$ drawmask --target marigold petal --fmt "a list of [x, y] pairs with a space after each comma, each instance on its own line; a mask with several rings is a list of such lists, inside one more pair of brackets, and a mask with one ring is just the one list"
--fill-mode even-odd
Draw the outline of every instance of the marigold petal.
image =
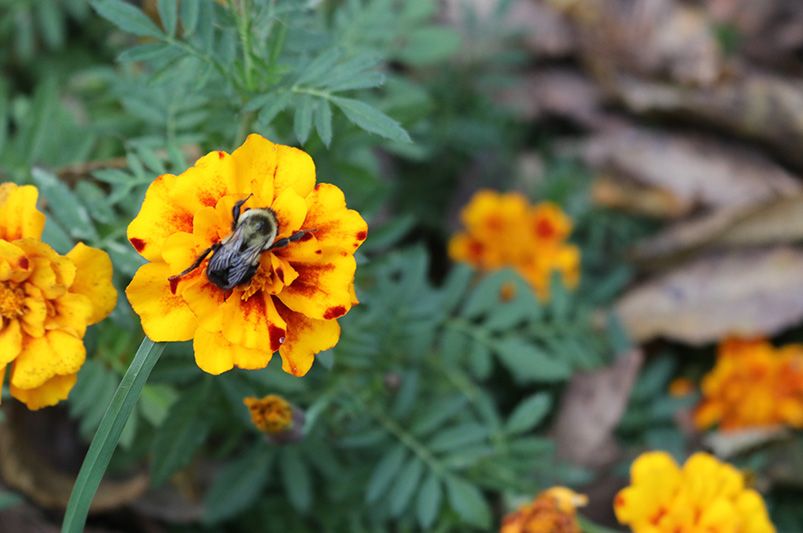
[[25, 338], [22, 351], [15, 360], [11, 376], [11, 384], [15, 387], [26, 389], [32, 389], [40, 386], [56, 375], [65, 375], [77, 373], [84, 362], [86, 353], [84, 345], [81, 339], [61, 330], [50, 330], [42, 338]]
[[0, 240], [0, 281], [8, 281], [19, 282], [25, 280], [31, 273], [33, 266], [32, 262], [28, 259], [25, 250], [13, 243], [4, 240]]
[[164, 242], [169, 236], [178, 231], [192, 232], [193, 222], [193, 214], [184, 207], [180, 207], [173, 199], [170, 192], [175, 185], [177, 177], [170, 174], [164, 174], [156, 178], [147, 189], [145, 198], [139, 212], [129, 225], [127, 229], [127, 237], [138, 253], [150, 261], [155, 261], [160, 259]]
[[113, 269], [111, 259], [105, 251], [78, 243], [65, 255], [76, 265], [76, 276], [70, 288], [71, 292], [86, 296], [91, 303], [92, 309], [88, 319], [90, 325], [99, 322], [110, 314], [116, 305], [118, 296], [117, 291], [112, 283], [112, 275]]
[[44, 297], [39, 289], [29, 285], [26, 289], [28, 296], [24, 299], [25, 312], [22, 316], [22, 326], [25, 334], [34, 337], [41, 337], [45, 331], [45, 322], [47, 318], [47, 305]]
[[276, 170], [274, 176], [274, 194], [277, 198], [286, 188], [293, 188], [301, 197], [306, 197], [314, 188], [316, 179], [315, 166], [313, 160], [306, 152], [290, 146], [276, 145]]
[[194, 165], [179, 175], [170, 190], [170, 195], [177, 206], [191, 213], [196, 213], [201, 207], [205, 206], [214, 208], [221, 198], [229, 194], [235, 193], [235, 167], [232, 157], [221, 151], [216, 151], [205, 155], [196, 161]]
[[277, 170], [277, 145], [258, 134], [250, 134], [242, 145], [231, 154], [234, 169], [235, 191], [244, 194], [253, 193], [260, 202], [265, 202], [264, 206], [270, 205], [274, 198], [274, 182], [273, 178]]
[[138, 269], [126, 290], [126, 295], [134, 310], [140, 317], [143, 329], [149, 338], [157, 342], [183, 341], [191, 339], [197, 327], [198, 322], [195, 316], [181, 296], [172, 292], [168, 280], [170, 269], [165, 263], [148, 263]]
[[[11, 320], [0, 318], [0, 363], [3, 367], [7, 364], [15, 359], [21, 351], [23, 338], [21, 328], [18, 320]], [[0, 380], [0, 389], [2, 386], [2, 380]]]
[[0, 188], [0, 210], [4, 215], [0, 228], [0, 239], [10, 241], [25, 238], [40, 239], [45, 223], [45, 215], [35, 208], [38, 196], [38, 191], [35, 186], [27, 185], [19, 186], [13, 183], [1, 183]]
[[88, 297], [82, 294], [66, 293], [53, 302], [55, 306], [56, 312], [54, 316], [49, 319], [46, 327], [49, 329], [57, 328], [62, 329], [77, 337], [82, 338], [85, 334], [88, 321], [93, 311], [93, 307], [92, 303]]
[[10, 391], [11, 395], [18, 400], [24, 403], [29, 410], [38, 410], [42, 408], [56, 405], [61, 401], [67, 399], [77, 380], [77, 374], [70, 374], [68, 375], [58, 375], [53, 377], [40, 386], [30, 389], [24, 389], [10, 385]]
[[200, 327], [195, 333], [193, 340], [193, 347], [195, 360], [198, 367], [205, 372], [214, 375], [218, 375], [232, 369], [234, 360], [233, 347], [220, 333], [208, 331]]
[[342, 256], [338, 255], [331, 257], [328, 262], [319, 264], [308, 264], [298, 263], [293, 265], [299, 276], [277, 296], [288, 307], [294, 311], [304, 314], [312, 318], [328, 320], [342, 316], [348, 312], [352, 305], [352, 296], [350, 288], [353, 281], [356, 268], [356, 261], [352, 255]]
[[278, 229], [277, 239], [288, 237], [300, 229], [304, 223], [308, 211], [307, 204], [304, 199], [293, 188], [286, 188], [274, 201], [271, 207], [277, 217]]
[[[224, 305], [222, 324], [222, 332], [227, 341], [235, 345], [251, 350], [255, 350], [262, 354], [275, 352], [285, 340], [287, 326], [284, 319], [279, 315], [271, 296], [260, 293], [252, 296], [245, 301], [235, 298], [229, 298]], [[244, 368], [239, 362], [235, 356], [235, 365]], [[245, 363], [251, 365], [255, 363]]]
[[366, 222], [358, 212], [347, 208], [343, 192], [334, 185], [321, 182], [306, 199], [308, 207], [308, 212], [303, 228], [313, 232], [324, 255], [331, 253], [345, 254], [353, 254], [361, 245], [367, 237], [368, 228]]
[[335, 346], [340, 338], [340, 328], [336, 320], [316, 320], [293, 311], [278, 303], [277, 308], [287, 324], [287, 337], [279, 349], [279, 353], [282, 359], [282, 370], [296, 376], [304, 376], [312, 366], [315, 354]]
[[[192, 234], [185, 232], [176, 232], [167, 238], [164, 243], [162, 250], [162, 258], [169, 266], [169, 270], [174, 274], [179, 274], [194, 263], [197, 258], [204, 249], [199, 247], [197, 238]], [[203, 263], [199, 268], [199, 270], [203, 267]]]
[[217, 332], [222, 331], [224, 309], [227, 297], [225, 292], [210, 282], [204, 274], [198, 272], [195, 276], [182, 279], [179, 286], [181, 296], [197, 319], [199, 326], [208, 331]]

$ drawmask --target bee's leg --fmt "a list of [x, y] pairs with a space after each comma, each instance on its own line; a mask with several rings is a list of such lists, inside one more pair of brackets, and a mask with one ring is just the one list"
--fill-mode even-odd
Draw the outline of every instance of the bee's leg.
[[242, 205], [249, 199], [253, 196], [253, 192], [245, 198], [236, 202], [233, 207], [232, 212], [233, 221], [232, 222], [232, 232], [236, 229], [237, 222], [238, 222]]
[[196, 260], [186, 269], [180, 273], [176, 275], [171, 276], [168, 278], [170, 281], [174, 281], [180, 279], [199, 267], [203, 260], [211, 253], [217, 251], [221, 247], [221, 243], [217, 242], [202, 252]]
[[267, 250], [270, 250], [284, 247], [303, 238], [306, 234], [312, 234], [315, 230], [301, 230], [288, 237], [279, 240], [274, 242]]

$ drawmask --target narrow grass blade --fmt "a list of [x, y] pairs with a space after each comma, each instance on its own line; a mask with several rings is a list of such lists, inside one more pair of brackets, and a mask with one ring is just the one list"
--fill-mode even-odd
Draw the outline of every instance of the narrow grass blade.
[[79, 533], [83, 531], [90, 506], [128, 419], [152, 370], [164, 349], [165, 344], [156, 344], [146, 337], [142, 342], [116, 391], [95, 435], [83, 463], [69, 500], [62, 526], [62, 533]]

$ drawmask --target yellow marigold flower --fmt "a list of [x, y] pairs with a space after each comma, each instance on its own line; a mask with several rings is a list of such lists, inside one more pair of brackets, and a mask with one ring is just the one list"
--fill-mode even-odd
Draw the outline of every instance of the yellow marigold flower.
[[293, 422], [293, 408], [285, 399], [277, 395], [268, 395], [262, 398], [248, 397], [244, 398], [244, 403], [248, 408], [250, 412], [253, 424], [261, 431], [271, 435], [278, 434], [287, 431], [292, 428]]
[[514, 268], [525, 279], [529, 282], [541, 299], [548, 299], [550, 279], [553, 272], [558, 272], [567, 286], [573, 288], [578, 284], [580, 275], [580, 252], [576, 247], [565, 242], [571, 230], [571, 220], [557, 205], [547, 202], [532, 206], [520, 193], [508, 193], [502, 194], [489, 190], [482, 190], [476, 193], [461, 213], [461, 219], [467, 231], [454, 235], [449, 244], [449, 253], [453, 260], [469, 263], [481, 270], [493, 270], [504, 267]]
[[614, 502], [614, 510], [620, 523], [628, 525], [634, 533], [695, 533], [699, 531], [714, 531], [724, 533], [773, 533], [775, 529], [770, 521], [761, 496], [755, 491], [746, 487], [743, 474], [735, 468], [706, 453], [696, 453], [689, 458], [681, 470], [670, 455], [664, 452], [648, 452], [641, 455], [631, 466], [631, 484], [618, 493]]
[[79, 243], [64, 257], [40, 240], [46, 217], [36, 209], [38, 192], [35, 187], [4, 183], [0, 187], [0, 386], [8, 368], [11, 395], [33, 410], [53, 405], [66, 398], [76, 381], [76, 376], [85, 359], [84, 335], [86, 327], [105, 318], [116, 305], [117, 294], [111, 282], [112, 270], [111, 261], [105, 252]]
[[539, 494], [534, 501], [505, 516], [501, 524], [500, 533], [582, 533], [576, 517], [576, 508], [587, 504], [587, 496], [576, 493], [565, 487], [554, 487]]
[[784, 424], [795, 427], [803, 427], [803, 345], [790, 345], [776, 350], [768, 341], [760, 339], [741, 339], [733, 338], [725, 341], [720, 345], [716, 365], [702, 381], [703, 399], [695, 411], [695, 424], [702, 429], [718, 423], [723, 430]]
[[[295, 148], [275, 144], [254, 133], [232, 155], [222, 151], [209, 153], [180, 175], [161, 175], [150, 185], [140, 212], [128, 227], [128, 240], [148, 262], [137, 271], [126, 293], [148, 337], [157, 342], [193, 340], [195, 359], [200, 369], [216, 375], [234, 368], [263, 369], [278, 349], [284, 371], [300, 377], [309, 371], [316, 353], [334, 346], [340, 338], [338, 319], [357, 303], [353, 285], [356, 263], [353, 255], [367, 236], [367, 226], [360, 214], [347, 208], [343, 192], [333, 184], [316, 183], [315, 168], [309, 154]], [[227, 291], [211, 281], [206, 270], [214, 252], [187, 275], [176, 278], [212, 246], [218, 246], [232, 235], [235, 203], [242, 202], [242, 212], [272, 210], [278, 230], [272, 243], [285, 243], [255, 255], [257, 268], [238, 285]]]

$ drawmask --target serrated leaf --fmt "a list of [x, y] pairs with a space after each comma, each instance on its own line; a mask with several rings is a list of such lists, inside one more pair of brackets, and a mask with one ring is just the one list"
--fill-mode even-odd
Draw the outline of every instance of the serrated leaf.
[[551, 398], [547, 393], [536, 393], [520, 402], [508, 419], [505, 425], [505, 431], [510, 434], [517, 434], [524, 433], [533, 429], [545, 416], [548, 413], [552, 403]]
[[437, 516], [440, 509], [442, 498], [442, 489], [439, 479], [435, 473], [431, 473], [421, 486], [417, 499], [416, 512], [419, 523], [424, 530], [428, 530]]
[[97, 232], [86, 208], [66, 185], [54, 175], [39, 168], [33, 168], [32, 173], [33, 180], [39, 188], [41, 197], [46, 198], [49, 211], [60, 225], [64, 228], [69, 228], [71, 237], [76, 240], [83, 239], [93, 241], [99, 238]]
[[291, 93], [287, 92], [283, 92], [275, 95], [275, 98], [264, 105], [260, 110], [258, 117], [258, 121], [262, 124], [266, 125], [270, 124], [277, 114], [284, 110], [290, 103], [292, 99]]
[[204, 521], [209, 524], [215, 524], [234, 516], [246, 509], [259, 497], [267, 480], [274, 452], [263, 441], [258, 441], [249, 452], [229, 463], [219, 472], [204, 498]]
[[92, 0], [91, 5], [99, 15], [113, 23], [121, 29], [134, 35], [158, 38], [164, 36], [159, 29], [141, 10], [130, 4], [121, 0]]
[[475, 486], [462, 479], [454, 477], [449, 477], [446, 481], [448, 498], [450, 505], [455, 511], [463, 522], [486, 530], [490, 529], [491, 523], [491, 513], [488, 505], [479, 489]]
[[502, 362], [517, 381], [522, 382], [528, 381], [547, 382], [558, 381], [566, 379], [571, 375], [571, 368], [567, 361], [556, 355], [550, 356], [536, 346], [517, 336], [511, 336], [494, 343], [493, 348]]
[[296, 85], [314, 84], [321, 76], [330, 72], [341, 56], [340, 51], [335, 48], [329, 48], [306, 66], [296, 81]]
[[325, 146], [329, 147], [332, 140], [332, 112], [330, 104], [325, 99], [318, 99], [315, 111], [315, 127], [319, 137]]
[[367, 72], [354, 77], [350, 79], [345, 79], [337, 83], [331, 83], [326, 86], [329, 92], [333, 93], [356, 90], [375, 88], [384, 85], [386, 78], [384, 74], [380, 72]]
[[401, 445], [397, 445], [386, 453], [377, 464], [374, 470], [367, 486], [365, 500], [369, 503], [377, 502], [385, 493], [399, 471], [407, 455], [406, 448]]
[[157, 429], [152, 443], [153, 455], [153, 461], [151, 465], [151, 481], [154, 486], [158, 486], [165, 482], [172, 474], [189, 463], [192, 459], [195, 452], [204, 441], [211, 426], [211, 419], [201, 413], [208, 395], [208, 385], [211, 381], [206, 381], [186, 392], [173, 404], [161, 426]]
[[402, 469], [395, 482], [389, 495], [390, 511], [393, 516], [399, 516], [406, 510], [415, 491], [419, 483], [424, 470], [424, 465], [418, 457], [413, 456]]
[[339, 97], [332, 97], [331, 101], [343, 112], [347, 119], [359, 127], [367, 131], [381, 136], [391, 140], [400, 142], [411, 143], [412, 141], [407, 132], [392, 118], [375, 108], [369, 105], [354, 99]]
[[299, 100], [294, 113], [294, 132], [298, 140], [302, 145], [305, 144], [309, 136], [312, 126], [312, 117], [314, 102], [310, 97], [304, 97]]
[[416, 419], [410, 431], [418, 436], [425, 436], [449, 420], [461, 411], [465, 405], [466, 399], [462, 396], [452, 396], [438, 400], [433, 403], [424, 411], [423, 415]]
[[199, 9], [199, 1], [184, 1], [179, 3], [179, 11], [181, 23], [183, 30], [183, 35], [188, 36], [194, 32], [198, 21]]
[[[177, 22], [177, 0], [157, 0], [157, 8], [159, 15], [161, 21], [166, 34], [172, 36], [175, 34]], [[184, 2], [187, 3], [195, 3], [193, 2]]]
[[169, 61], [173, 60], [183, 55], [181, 49], [167, 44], [157, 43], [146, 43], [129, 48], [118, 55], [117, 60], [121, 62], [126, 62], [141, 61], [146, 62]]
[[312, 502], [312, 489], [309, 469], [307, 465], [304, 461], [297, 447], [286, 447], [280, 452], [279, 461], [279, 467], [282, 479], [282, 483], [288, 498], [293, 507], [298, 511], [305, 512], [310, 509]]
[[429, 446], [431, 450], [437, 453], [447, 452], [456, 448], [475, 443], [484, 439], [488, 436], [488, 428], [483, 425], [471, 422], [454, 427], [446, 428], [435, 435], [429, 442]]

